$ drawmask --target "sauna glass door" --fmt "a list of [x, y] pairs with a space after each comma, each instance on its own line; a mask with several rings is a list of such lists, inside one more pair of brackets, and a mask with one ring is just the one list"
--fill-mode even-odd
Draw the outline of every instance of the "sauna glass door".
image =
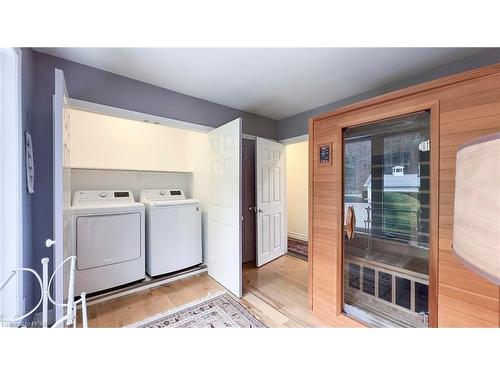
[[429, 218], [430, 156], [429, 127], [429, 112], [421, 112], [411, 115], [345, 129], [344, 134], [344, 250], [344, 284], [343, 290], [344, 312], [372, 326], [387, 327], [426, 327], [428, 319]]

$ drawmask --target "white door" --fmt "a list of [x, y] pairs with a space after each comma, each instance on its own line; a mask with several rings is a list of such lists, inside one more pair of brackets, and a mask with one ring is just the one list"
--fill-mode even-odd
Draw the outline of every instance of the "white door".
[[[68, 109], [68, 96], [63, 71], [55, 68], [55, 94], [53, 100], [53, 210], [53, 242], [48, 238], [46, 246], [53, 245], [52, 271], [64, 260], [65, 253], [68, 254], [68, 250], [70, 238], [69, 231], [70, 226], [65, 213], [71, 204], [70, 156], [70, 127]], [[60, 304], [64, 302], [64, 272], [58, 272], [54, 279], [53, 294], [55, 301]], [[57, 320], [62, 317], [63, 313], [62, 307], [58, 306], [55, 311], [55, 319]]]
[[242, 275], [241, 200], [241, 119], [236, 119], [209, 132], [209, 182], [208, 231], [207, 262], [209, 275], [231, 292], [238, 297], [242, 297]]
[[286, 253], [287, 251], [287, 225], [286, 202], [286, 151], [284, 145], [276, 142], [260, 138], [256, 139], [256, 192], [257, 216], [257, 248], [256, 261], [258, 267]]

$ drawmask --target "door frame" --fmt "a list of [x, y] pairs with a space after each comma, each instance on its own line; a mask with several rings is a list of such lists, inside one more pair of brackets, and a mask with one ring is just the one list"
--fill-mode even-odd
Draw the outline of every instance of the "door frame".
[[[309, 141], [309, 133], [301, 135], [283, 139], [277, 142], [284, 144], [286, 150], [286, 146], [298, 143], [307, 143], [308, 168], [307, 179], [307, 190], [308, 196], [307, 200], [308, 202], [307, 217], [307, 221], [308, 235], [306, 239], [296, 237], [299, 239], [308, 242], [308, 249], [312, 248], [310, 245], [311, 237], [309, 233], [310, 229], [309, 223], [311, 219], [309, 212], [309, 207], [310, 203], [309, 194], [310, 188], [311, 186], [309, 182], [311, 178], [310, 171], [309, 160], [311, 160], [311, 153], [310, 151], [311, 145]], [[288, 216], [288, 155], [287, 151], [286, 170], [287, 174], [286, 177], [287, 181], [286, 182], [287, 196], [286, 213]], [[308, 272], [310, 272], [310, 263], [312, 257], [307, 256], [308, 268]], [[287, 221], [287, 230], [288, 231], [288, 219]], [[287, 239], [289, 233], [287, 232]]]
[[245, 182], [243, 150], [245, 141], [253, 142], [253, 178], [254, 182], [253, 191], [253, 208], [257, 207], [256, 206], [256, 168], [255, 163], [256, 141], [257, 137], [249, 136], [242, 136], [241, 163], [242, 164], [241, 169], [242, 180], [241, 183], [242, 205], [242, 263], [256, 262], [257, 250], [257, 212], [253, 209], [252, 211], [254, 215], [254, 230], [253, 237], [254, 245], [253, 250], [252, 259], [246, 262], [244, 258], [246, 252], [245, 251], [246, 246], [245, 242], [246, 238], [246, 231], [245, 227], [246, 223], [245, 218], [245, 214], [248, 214], [246, 205], [243, 205], [247, 186]]
[[[343, 197], [344, 193], [344, 128], [362, 126], [375, 122], [382, 121], [422, 111], [430, 111], [430, 142], [431, 146], [430, 155], [430, 215], [429, 268], [429, 290], [428, 295], [429, 317], [429, 327], [437, 327], [438, 323], [438, 263], [439, 219], [439, 203], [438, 198], [439, 190], [439, 101], [434, 100], [427, 102], [413, 105], [409, 104], [402, 105], [396, 110], [390, 111], [380, 110], [374, 115], [361, 115], [354, 120], [339, 122], [336, 129], [336, 136], [339, 141], [339, 147], [337, 147], [336, 154], [331, 156], [337, 158], [337, 173], [338, 177], [336, 202], [339, 207], [337, 213], [338, 218], [337, 225], [337, 250], [337, 269], [341, 271], [336, 273], [336, 294], [341, 297], [336, 299], [336, 315], [345, 315], [343, 310], [344, 296], [344, 221]], [[313, 295], [309, 295], [310, 303]], [[353, 317], [347, 316], [350, 320]]]
[[[11, 50], [13, 57], [13, 68], [15, 77], [10, 88], [15, 91], [14, 100], [14, 110], [12, 114], [14, 121], [9, 125], [14, 128], [7, 130], [2, 127], [6, 124], [1, 124], [0, 136], [2, 136], [6, 130], [13, 139], [9, 139], [8, 148], [2, 148], [1, 152], [14, 157], [15, 161], [8, 172], [12, 185], [10, 190], [15, 191], [15, 196], [13, 200], [14, 208], [11, 213], [14, 220], [9, 221], [6, 230], [3, 222], [0, 230], [0, 234], [3, 232], [11, 233], [11, 241], [15, 243], [14, 254], [8, 253], [4, 251], [0, 251], [0, 264], [12, 263], [13, 268], [19, 268], [24, 266], [23, 249], [24, 245], [23, 236], [24, 229], [23, 222], [24, 217], [23, 212], [23, 180], [24, 150], [22, 104], [22, 52], [20, 48], [5, 48]], [[24, 282], [22, 273], [19, 273], [16, 279], [17, 284], [16, 289], [16, 316], [22, 315], [25, 309], [24, 294]], [[1, 275], [4, 280], [6, 275]], [[1, 159], [3, 155], [0, 155], [0, 161]]]
[[[255, 141], [254, 143], [255, 153], [257, 152], [257, 144], [256, 140], [259, 138], [274, 142], [280, 143], [286, 146], [292, 144], [298, 143], [307, 142], [308, 146], [308, 155], [309, 153], [309, 134], [306, 134], [283, 139], [279, 140], [269, 139], [271, 138], [259, 137], [242, 133], [242, 138]], [[255, 225], [256, 225], [255, 236], [256, 246], [255, 251], [255, 255], [257, 255], [257, 216], [256, 214]], [[285, 189], [288, 189], [287, 179], [287, 175], [285, 175]], [[288, 199], [285, 208], [285, 214], [288, 215]], [[257, 176], [257, 168], [254, 172], [255, 174], [255, 180], [257, 184], [256, 174]], [[257, 185], [255, 188], [255, 192], [257, 192]], [[308, 179], [309, 179], [309, 174], [307, 175]], [[256, 195], [254, 199], [257, 199]], [[308, 221], [309, 223], [309, 216]], [[287, 237], [288, 239], [288, 232]]]

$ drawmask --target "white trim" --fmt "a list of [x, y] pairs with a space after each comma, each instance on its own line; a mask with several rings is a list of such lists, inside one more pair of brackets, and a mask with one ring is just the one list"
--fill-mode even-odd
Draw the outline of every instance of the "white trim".
[[[17, 257], [18, 267], [24, 267], [23, 252], [23, 196], [22, 192], [24, 187], [22, 186], [23, 164], [23, 160], [24, 156], [23, 151], [24, 138], [23, 135], [22, 112], [22, 52], [20, 48], [13, 48], [15, 55], [16, 53], [17, 65], [16, 69], [17, 81], [17, 124], [18, 128], [17, 147], [18, 166], [17, 170], [16, 187], [17, 197], [16, 195], [17, 217], [17, 231], [16, 235], [17, 239]], [[23, 277], [21, 276], [18, 281], [18, 313], [24, 314], [25, 308], [23, 285]]]
[[130, 110], [94, 103], [71, 98], [69, 100], [69, 108], [106, 115], [116, 117], [160, 125], [183, 129], [187, 129], [206, 133], [216, 128], [208, 126], [174, 119], [173, 119]]
[[290, 231], [288, 231], [288, 237], [299, 240], [303, 241], [308, 242], [308, 236], [303, 234], [298, 233]]
[[191, 170], [165, 170], [143, 169], [137, 169], [117, 168], [95, 167], [93, 167], [71, 166], [71, 170], [79, 170], [102, 171], [116, 171], [135, 172], [139, 173], [143, 172], [154, 173], [185, 174], [191, 174], [195, 173]]
[[[9, 174], [9, 182], [14, 185], [8, 188], [16, 195], [7, 199], [14, 202], [14, 208], [10, 214], [9, 221], [5, 224], [0, 221], [0, 239], [2, 236], [2, 231], [13, 234], [14, 250], [15, 252], [13, 269], [23, 267], [23, 196], [22, 192], [23, 160], [23, 146], [24, 140], [22, 122], [22, 53], [20, 48], [9, 48], [13, 53], [15, 60], [14, 64], [15, 76], [15, 80], [12, 88], [15, 92], [13, 105], [15, 109], [13, 122], [3, 123], [2, 126], [10, 125], [16, 127], [9, 137], [6, 148], [0, 147], [3, 152], [11, 157], [14, 155], [14, 166], [7, 171]], [[20, 316], [24, 314], [25, 306], [23, 291], [23, 273], [19, 272], [15, 294], [16, 306], [16, 316]], [[0, 251], [0, 264], [8, 264], [5, 258], [7, 255], [7, 251]], [[1, 137], [5, 131], [10, 133], [4, 129], [0, 129], [0, 142], [2, 142]], [[0, 155], [0, 167], [2, 162], [2, 155]], [[0, 201], [2, 192], [0, 187]], [[5, 82], [0, 83], [5, 87]], [[4, 271], [9, 272], [5, 268]]]
[[[286, 145], [283, 148], [283, 153], [282, 157], [286, 160], [281, 164], [283, 168], [284, 182], [284, 195], [283, 199], [284, 203], [283, 209], [284, 227], [284, 232], [288, 234], [288, 209], [289, 205], [288, 198], [288, 170], [287, 166], [288, 162], [287, 148]], [[288, 242], [287, 238], [284, 238], [285, 255], [288, 253]]]
[[303, 142], [308, 141], [308, 134], [304, 134], [306, 135], [302, 135], [294, 137], [283, 139], [278, 141], [278, 142], [286, 145], [290, 144]]
[[100, 303], [121, 297], [159, 286], [164, 285], [203, 273], [207, 273], [207, 268], [203, 267], [195, 270], [177, 275], [151, 283], [148, 283], [145, 285], [138, 284], [136, 287], [119, 292], [110, 295], [106, 295], [101, 298], [92, 299], [87, 302], [87, 307]]
[[256, 140], [257, 137], [256, 136], [243, 133], [242, 132], [242, 137], [243, 139]]
[[[22, 184], [24, 151], [24, 141], [23, 126], [22, 122], [23, 118], [22, 104], [22, 50], [19, 48], [14, 48], [14, 53], [16, 54], [17, 64], [17, 103], [18, 107], [17, 109], [18, 115], [17, 122], [18, 130], [17, 145], [18, 165], [16, 183], [16, 187], [17, 195], [16, 199], [17, 213], [17, 255], [18, 267], [24, 267], [23, 250], [23, 189], [25, 188]], [[23, 277], [20, 277], [18, 281], [18, 299], [19, 313], [24, 314], [25, 310], [25, 302]]]

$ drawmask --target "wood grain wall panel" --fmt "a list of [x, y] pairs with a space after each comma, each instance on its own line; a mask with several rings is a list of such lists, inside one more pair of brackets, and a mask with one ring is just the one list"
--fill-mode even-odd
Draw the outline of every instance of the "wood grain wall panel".
[[461, 262], [452, 255], [454, 187], [456, 152], [459, 145], [482, 136], [500, 131], [500, 88], [483, 91], [464, 96], [442, 100], [440, 106], [440, 151], [440, 183], [439, 201], [440, 207], [440, 242], [439, 282], [438, 287], [439, 325], [451, 327], [456, 326], [496, 327], [500, 325], [499, 316], [500, 291], [498, 286], [492, 284], [463, 266]]
[[445, 251], [443, 250], [440, 255], [439, 267], [442, 272], [440, 276], [440, 283], [473, 293], [480, 289], [481, 295], [495, 299], [498, 295], [498, 288], [494, 285], [482, 277], [472, 272], [467, 273], [468, 269], [449, 251]]
[[[324, 120], [310, 139], [310, 144], [313, 148], [311, 161], [312, 179], [309, 191], [311, 192], [309, 212], [312, 225], [310, 230], [313, 235], [313, 249], [309, 255], [313, 264], [312, 281], [313, 288], [310, 292], [313, 310], [320, 317], [335, 325], [335, 315], [336, 291], [335, 286], [337, 263], [336, 235], [337, 229], [336, 213], [339, 209], [336, 198], [338, 191], [336, 170], [338, 162], [335, 158], [335, 151], [338, 146], [335, 131], [335, 123], [330, 120]], [[319, 165], [319, 147], [324, 144], [331, 144], [330, 152], [332, 160], [331, 165]]]
[[487, 130], [496, 129], [500, 120], [500, 115], [493, 115], [491, 116], [478, 117], [470, 119], [462, 120], [446, 123], [445, 124], [441, 123], [440, 130], [440, 134], [443, 136], [454, 134], [458, 134], [470, 131], [471, 129], [478, 130]]
[[[331, 323], [343, 326], [360, 326], [360, 323], [342, 315], [339, 309], [341, 298], [339, 284], [342, 262], [339, 256], [342, 228], [338, 228], [343, 208], [338, 202], [342, 193], [340, 172], [341, 154], [336, 152], [342, 147], [342, 139], [337, 139], [339, 128], [358, 125], [378, 119], [394, 117], [432, 103], [438, 103], [438, 143], [431, 146], [439, 148], [438, 173], [434, 174], [438, 182], [433, 193], [437, 195], [437, 265], [436, 282], [438, 290], [436, 294], [437, 314], [436, 325], [440, 327], [500, 327], [500, 288], [466, 268], [452, 253], [452, 247], [456, 154], [458, 146], [470, 140], [500, 131], [500, 63], [493, 66], [475, 70], [413, 87], [345, 107], [319, 116], [311, 120], [310, 131], [310, 143], [314, 148], [310, 161], [311, 181], [310, 192], [311, 248], [310, 281], [311, 307], [316, 314]], [[318, 166], [319, 145], [332, 142], [332, 166]]]

